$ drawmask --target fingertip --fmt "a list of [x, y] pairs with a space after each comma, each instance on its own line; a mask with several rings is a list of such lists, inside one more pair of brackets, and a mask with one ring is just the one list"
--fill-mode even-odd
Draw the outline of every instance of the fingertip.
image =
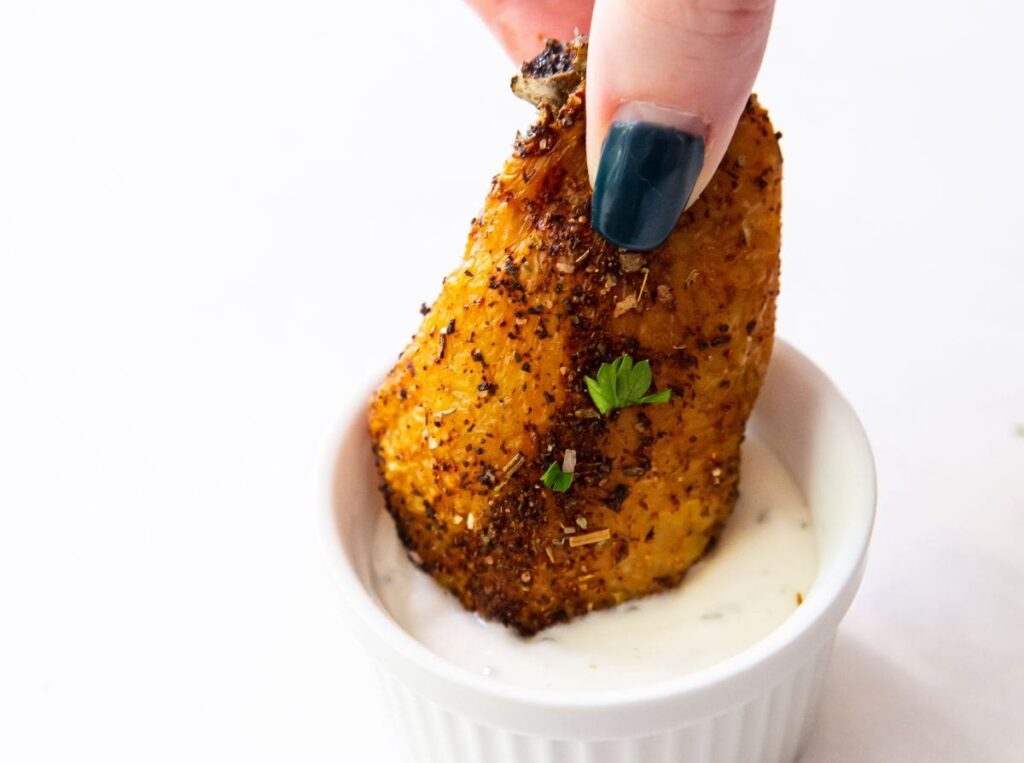
[[646, 251], [656, 248], [667, 239], [692, 195], [704, 163], [704, 141], [702, 135], [649, 121], [623, 120], [616, 119], [608, 132], [599, 162], [592, 203], [592, 219], [595, 230], [612, 243], [628, 249]]
[[[588, 54], [587, 111], [587, 154], [588, 176], [597, 196], [599, 178], [604, 181], [605, 142], [618, 121], [648, 122], [702, 137], [702, 162], [684, 199], [676, 199], [681, 210], [695, 201], [711, 179], [725, 151], [753, 85], [763, 55], [772, 13], [772, 0], [596, 0]], [[621, 112], [637, 104], [650, 107], [646, 115], [623, 119]], [[692, 174], [694, 158], [688, 153], [687, 177]], [[699, 125], [679, 123], [680, 118], [698, 119]], [[684, 186], [680, 184], [676, 193], [682, 194]], [[610, 172], [608, 178], [620, 176]]]

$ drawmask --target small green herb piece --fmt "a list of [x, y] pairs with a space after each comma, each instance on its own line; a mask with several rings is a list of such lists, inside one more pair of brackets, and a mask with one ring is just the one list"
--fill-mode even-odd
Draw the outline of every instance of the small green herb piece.
[[652, 374], [649, 360], [644, 360], [635, 364], [629, 354], [624, 354], [610, 364], [605, 363], [600, 366], [595, 379], [588, 376], [584, 378], [591, 398], [601, 414], [605, 415], [613, 410], [636, 405], [667, 403], [671, 398], [671, 389], [665, 389], [649, 395], [645, 394], [652, 384]]
[[571, 485], [573, 480], [573, 472], [564, 472], [557, 462], [552, 462], [541, 478], [541, 482], [548, 488], [557, 493], [565, 493]]

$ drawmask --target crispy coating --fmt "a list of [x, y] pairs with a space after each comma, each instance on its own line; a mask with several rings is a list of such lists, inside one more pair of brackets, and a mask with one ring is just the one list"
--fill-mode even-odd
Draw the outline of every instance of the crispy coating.
[[[628, 253], [603, 240], [590, 226], [591, 195], [584, 152], [584, 47], [577, 41], [554, 51], [579, 73], [574, 88], [519, 88], [542, 93], [539, 116], [493, 183], [480, 216], [473, 222], [463, 262], [449, 275], [420, 329], [370, 403], [370, 429], [387, 505], [412, 559], [469, 608], [527, 635], [582, 614], [676, 586], [716, 539], [736, 502], [743, 430], [766, 370], [772, 346], [779, 271], [781, 162], [777, 133], [752, 95], [721, 166], [700, 199], [684, 213], [666, 244], [647, 254]], [[672, 388], [671, 403], [627, 408], [600, 417], [587, 393], [583, 378], [623, 353], [652, 362], [655, 390]], [[539, 477], [569, 449], [578, 453], [574, 483], [564, 495], [543, 487]]]

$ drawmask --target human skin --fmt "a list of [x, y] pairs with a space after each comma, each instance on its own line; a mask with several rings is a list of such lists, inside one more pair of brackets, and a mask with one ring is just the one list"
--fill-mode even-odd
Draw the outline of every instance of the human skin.
[[[589, 35], [586, 147], [589, 179], [594, 186], [602, 164], [602, 151], [615, 122], [638, 119], [702, 139], [704, 149], [688, 160], [694, 163], [693, 179], [682, 187], [666, 186], [659, 195], [672, 197], [667, 209], [655, 208], [666, 237], [682, 209], [694, 203], [709, 182], [726, 151], [759, 69], [771, 23], [774, 0], [526, 0], [468, 0], [517, 63], [533, 58], [543, 47], [543, 38], [570, 39], [576, 31]], [[648, 249], [653, 247], [624, 241], [615, 241], [630, 248]], [[597, 187], [595, 207], [606, 195]], [[595, 225], [601, 233], [600, 216], [595, 212]]]

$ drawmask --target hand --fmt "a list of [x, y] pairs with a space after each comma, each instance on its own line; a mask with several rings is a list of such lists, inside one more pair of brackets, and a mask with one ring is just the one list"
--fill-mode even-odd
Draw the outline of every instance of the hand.
[[468, 0], [517, 62], [528, 60], [540, 52], [543, 38], [570, 39], [575, 29], [590, 35], [587, 78], [587, 155], [591, 181], [594, 187], [593, 226], [606, 238], [623, 247], [644, 250], [655, 248], [667, 238], [683, 209], [695, 200], [710, 180], [726, 150], [761, 63], [771, 21], [774, 0]]

